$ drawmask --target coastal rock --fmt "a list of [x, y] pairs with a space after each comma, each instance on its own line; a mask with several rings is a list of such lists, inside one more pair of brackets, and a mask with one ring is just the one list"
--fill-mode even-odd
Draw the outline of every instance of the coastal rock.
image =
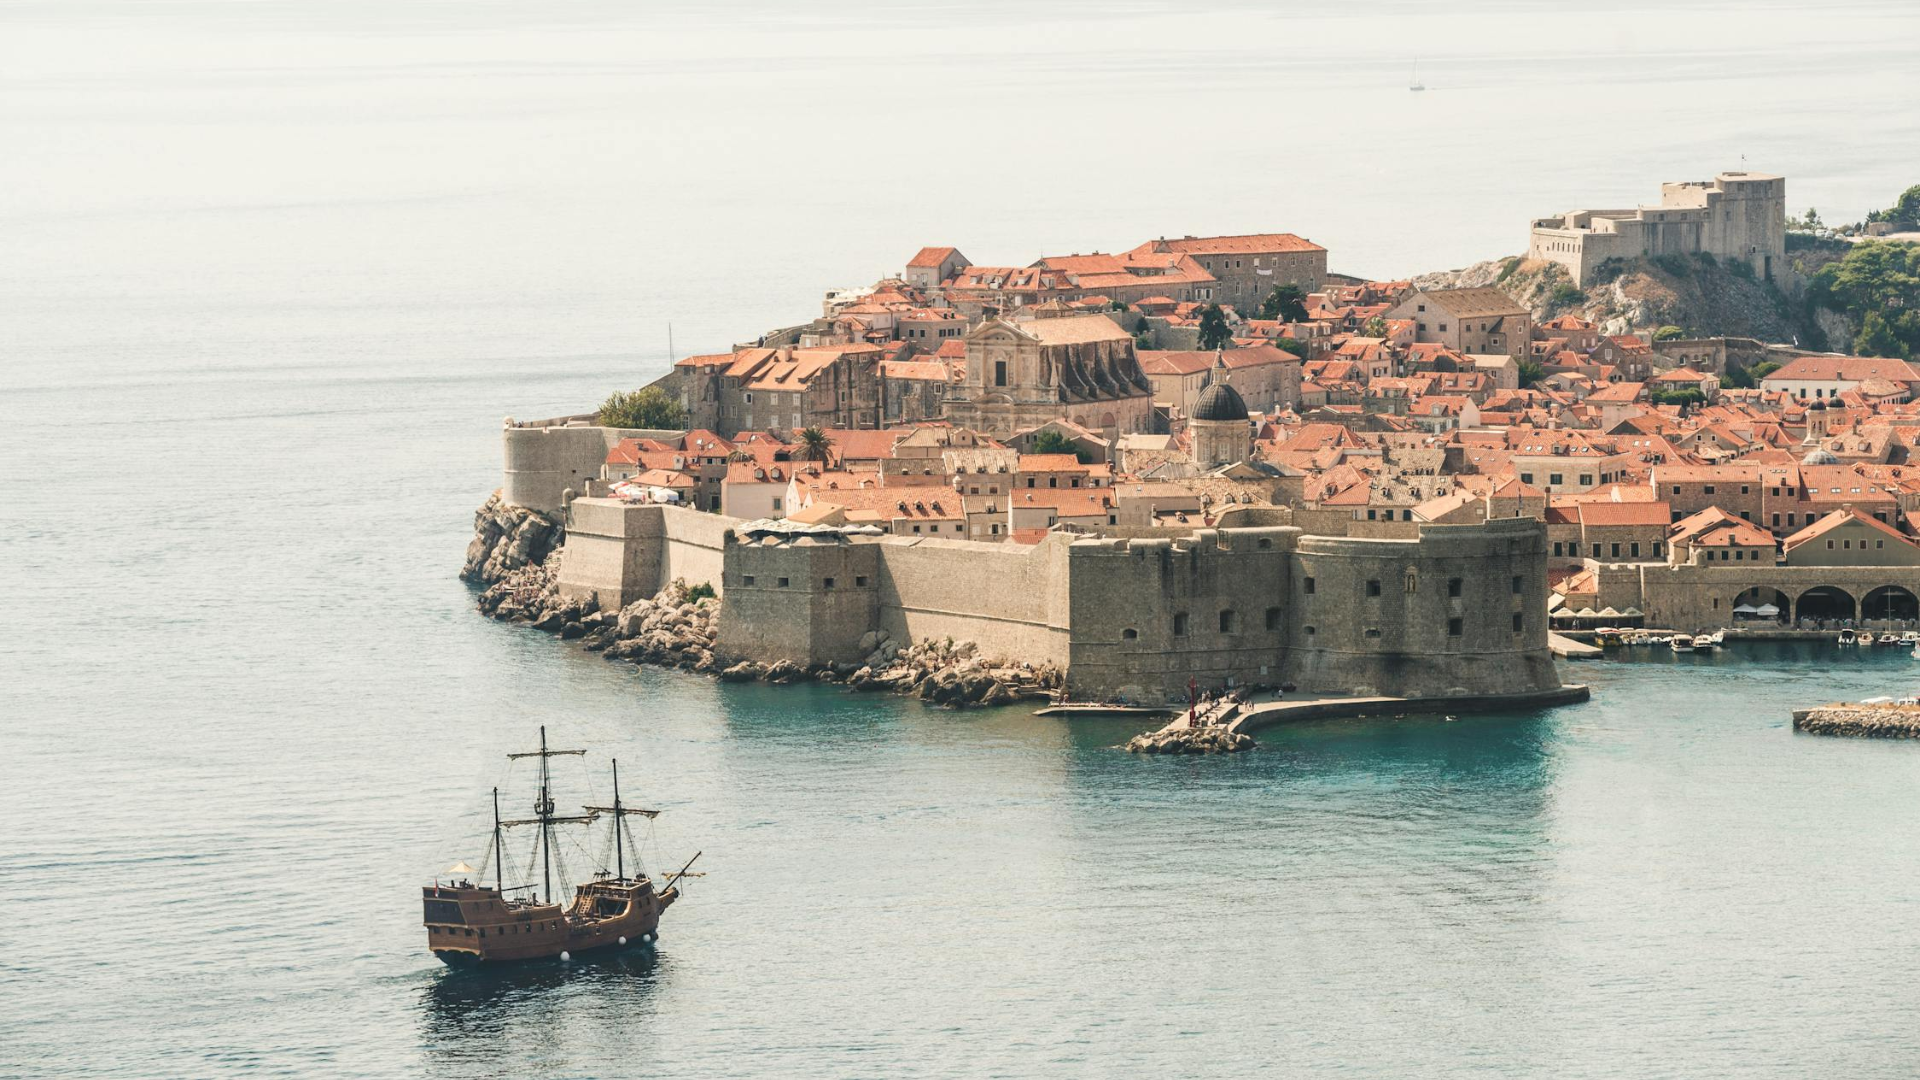
[[1210, 726], [1192, 728], [1170, 727], [1136, 736], [1127, 743], [1125, 748], [1129, 753], [1152, 754], [1208, 754], [1238, 752], [1252, 749], [1257, 745], [1251, 736], [1231, 731], [1224, 727]]
[[561, 542], [564, 532], [560, 525], [539, 512], [505, 504], [496, 490], [475, 513], [474, 536], [468, 547], [460, 578], [490, 586], [515, 571], [531, 565], [542, 565]]
[[764, 675], [765, 669], [760, 665], [751, 661], [741, 661], [723, 670], [719, 676], [722, 681], [733, 682], [755, 681]]

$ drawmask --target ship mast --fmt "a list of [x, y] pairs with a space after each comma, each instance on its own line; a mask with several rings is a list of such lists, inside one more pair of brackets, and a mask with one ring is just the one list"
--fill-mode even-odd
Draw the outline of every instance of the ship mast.
[[617, 758], [612, 761], [613, 773], [613, 802], [611, 806], [586, 806], [582, 808], [596, 814], [603, 813], [612, 815], [616, 842], [616, 881], [625, 881], [624, 864], [624, 816], [637, 815], [652, 818], [660, 814], [658, 810], [624, 807], [619, 794]]
[[504, 869], [502, 851], [502, 828], [499, 810], [498, 786], [492, 789], [494, 826], [493, 830], [494, 852], [494, 859], [496, 871], [496, 889], [504, 896]]
[[540, 789], [534, 806], [535, 818], [499, 823], [506, 826], [537, 824], [540, 828], [539, 840], [541, 849], [546, 902], [554, 903], [551, 874], [552, 825], [560, 823], [589, 823], [595, 819], [595, 815], [559, 817], [554, 815], [554, 802], [551, 795], [548, 759], [555, 756], [568, 755], [584, 756], [586, 750], [551, 750], [547, 747], [545, 725], [540, 728], [540, 750], [508, 755], [510, 759], [536, 757], [540, 758]]

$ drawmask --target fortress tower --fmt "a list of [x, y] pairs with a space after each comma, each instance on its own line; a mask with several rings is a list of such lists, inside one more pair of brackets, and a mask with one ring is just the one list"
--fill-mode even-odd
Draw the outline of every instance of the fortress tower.
[[1710, 181], [1663, 183], [1660, 204], [1629, 209], [1572, 211], [1532, 222], [1528, 258], [1561, 263], [1580, 286], [1591, 282], [1598, 267], [1607, 260], [1704, 253], [1721, 261], [1745, 263], [1759, 280], [1770, 280], [1785, 268], [1786, 197], [1784, 177], [1740, 171], [1723, 172]]

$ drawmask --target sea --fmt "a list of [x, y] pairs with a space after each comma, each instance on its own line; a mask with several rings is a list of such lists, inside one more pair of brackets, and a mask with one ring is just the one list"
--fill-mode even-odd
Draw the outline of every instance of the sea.
[[[1270, 730], [1251, 754], [1172, 761], [1117, 750], [1141, 724], [1039, 719], [1020, 709], [959, 713], [820, 687], [736, 686], [613, 662], [478, 616], [458, 570], [476, 507], [500, 481], [500, 418], [565, 415], [653, 379], [675, 355], [716, 350], [816, 315], [823, 292], [896, 272], [920, 245], [953, 244], [979, 264], [1127, 247], [1161, 235], [1293, 230], [1328, 246], [1334, 270], [1390, 278], [1522, 251], [1530, 216], [1656, 199], [1658, 183], [1743, 168], [1787, 175], [1791, 208], [1852, 221], [1920, 179], [1920, 11], [1909, 3], [1191, 2], [624, 3], [608, 0], [0, 0], [0, 836], [0, 1077], [1105, 1077], [1109, 1076], [1908, 1077], [1920, 1072], [1909, 987], [1920, 960], [1920, 745], [1796, 736], [1791, 708], [1915, 688], [1920, 668], [1903, 650], [1743, 644], [1709, 657], [1645, 651], [1563, 670], [1594, 689], [1588, 705], [1507, 715], [1367, 717]], [[618, 757], [624, 797], [660, 809], [637, 854], [656, 875], [700, 857], [655, 946], [498, 972], [449, 971], [426, 951], [417, 890], [457, 862], [485, 859], [490, 788], [523, 811], [540, 727], [554, 745], [591, 751], [557, 766], [562, 803], [603, 800]], [[573, 839], [560, 852], [578, 874], [603, 852]]]

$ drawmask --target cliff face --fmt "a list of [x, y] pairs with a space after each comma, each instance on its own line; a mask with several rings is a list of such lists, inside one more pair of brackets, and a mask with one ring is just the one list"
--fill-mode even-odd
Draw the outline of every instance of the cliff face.
[[1792, 265], [1777, 275], [1780, 280], [1772, 284], [1742, 275], [1713, 260], [1691, 256], [1665, 256], [1655, 260], [1636, 259], [1614, 265], [1584, 289], [1576, 288], [1564, 268], [1558, 264], [1515, 257], [1478, 263], [1462, 269], [1416, 276], [1415, 283], [1424, 287], [1498, 287], [1530, 308], [1536, 321], [1571, 313], [1596, 322], [1606, 334], [1646, 331], [1669, 325], [1680, 327], [1689, 336], [1736, 336], [1822, 348], [1826, 335], [1799, 299], [1802, 277], [1828, 260], [1819, 254], [1795, 252]]

